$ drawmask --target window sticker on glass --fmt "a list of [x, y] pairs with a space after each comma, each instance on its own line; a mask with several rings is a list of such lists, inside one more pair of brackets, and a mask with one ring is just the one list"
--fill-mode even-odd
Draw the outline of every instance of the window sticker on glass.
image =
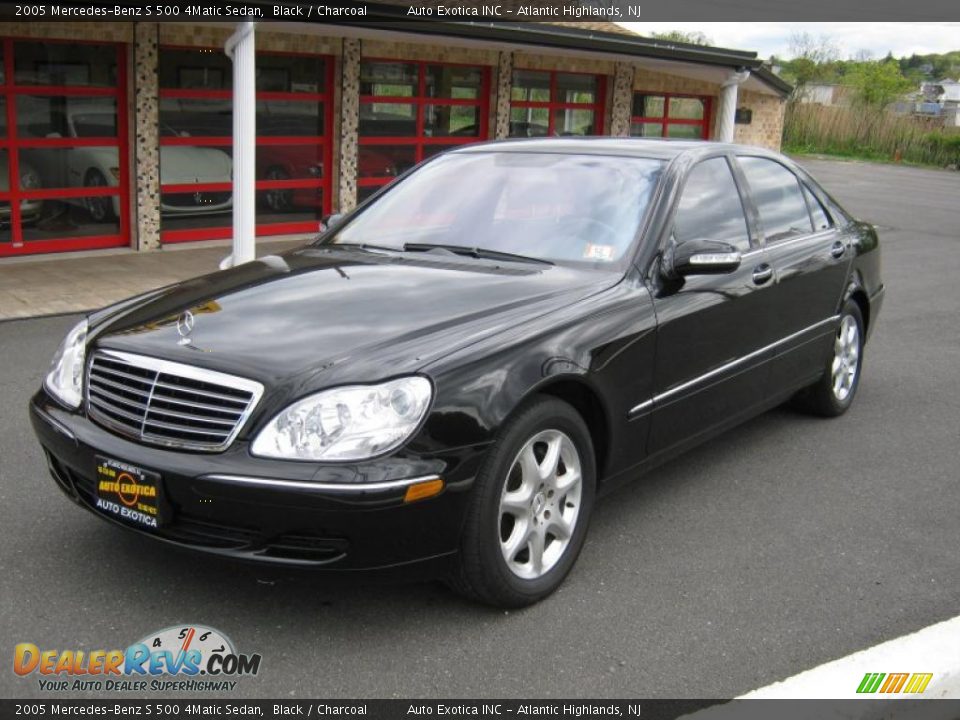
[[588, 243], [585, 247], [583, 255], [584, 259], [591, 260], [595, 260], [608, 262], [614, 259], [615, 249], [612, 245]]

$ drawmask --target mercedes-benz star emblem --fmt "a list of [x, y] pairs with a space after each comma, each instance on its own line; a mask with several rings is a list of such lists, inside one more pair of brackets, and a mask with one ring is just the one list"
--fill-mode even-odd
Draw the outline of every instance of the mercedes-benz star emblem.
[[179, 345], [188, 345], [191, 341], [189, 336], [194, 327], [195, 321], [194, 315], [188, 309], [180, 315], [177, 320], [177, 331], [180, 336]]

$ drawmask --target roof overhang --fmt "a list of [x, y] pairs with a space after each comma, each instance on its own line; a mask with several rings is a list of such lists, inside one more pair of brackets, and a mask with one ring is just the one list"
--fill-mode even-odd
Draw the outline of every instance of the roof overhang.
[[730, 70], [751, 70], [750, 78], [743, 84], [744, 89], [786, 97], [793, 88], [763, 64], [755, 52], [704, 46], [540, 22], [516, 21], [473, 22], [467, 21], [412, 20], [406, 16], [406, 7], [367, 3], [369, 13], [365, 18], [276, 24], [297, 26], [302, 33], [308, 27], [316, 34], [387, 38], [424, 42], [426, 38], [442, 38], [446, 44], [492, 47], [530, 52], [546, 48], [559, 54], [617, 61], [635, 62], [656, 71], [718, 83], [727, 77]]

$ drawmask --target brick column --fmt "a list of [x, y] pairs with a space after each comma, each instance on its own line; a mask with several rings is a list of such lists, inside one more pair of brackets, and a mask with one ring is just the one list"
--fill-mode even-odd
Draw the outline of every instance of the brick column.
[[136, 23], [134, 33], [135, 151], [135, 165], [136, 185], [134, 199], [136, 206], [136, 247], [139, 251], [160, 249], [160, 173], [158, 75], [158, 39], [159, 25], [155, 23]]
[[609, 132], [611, 136], [624, 137], [629, 136], [631, 122], [634, 79], [634, 69], [632, 64], [620, 62], [616, 64], [613, 85], [613, 94]]
[[510, 105], [512, 88], [513, 58], [512, 53], [503, 51], [499, 53], [497, 84], [497, 101], [496, 110], [495, 139], [503, 139], [509, 137]]
[[340, 101], [341, 111], [340, 133], [339, 196], [339, 208], [333, 208], [343, 213], [351, 210], [357, 205], [357, 187], [358, 141], [361, 40], [348, 38], [343, 40]]

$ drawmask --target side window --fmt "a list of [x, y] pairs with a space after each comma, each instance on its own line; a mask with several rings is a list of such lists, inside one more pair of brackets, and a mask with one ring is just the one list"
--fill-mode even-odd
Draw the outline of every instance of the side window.
[[820, 202], [807, 186], [803, 184], [802, 188], [812, 215], [814, 230], [818, 231], [830, 229], [833, 224], [823, 206]]
[[744, 252], [750, 249], [749, 234], [741, 198], [731, 170], [725, 158], [713, 158], [700, 163], [691, 170], [684, 186], [674, 221], [673, 234], [677, 244], [697, 239], [727, 243]]
[[773, 242], [799, 235], [809, 234], [813, 228], [809, 212], [803, 196], [798, 178], [784, 166], [772, 160], [758, 157], [738, 157], [739, 161], [750, 188], [750, 193], [757, 207], [767, 242]]

